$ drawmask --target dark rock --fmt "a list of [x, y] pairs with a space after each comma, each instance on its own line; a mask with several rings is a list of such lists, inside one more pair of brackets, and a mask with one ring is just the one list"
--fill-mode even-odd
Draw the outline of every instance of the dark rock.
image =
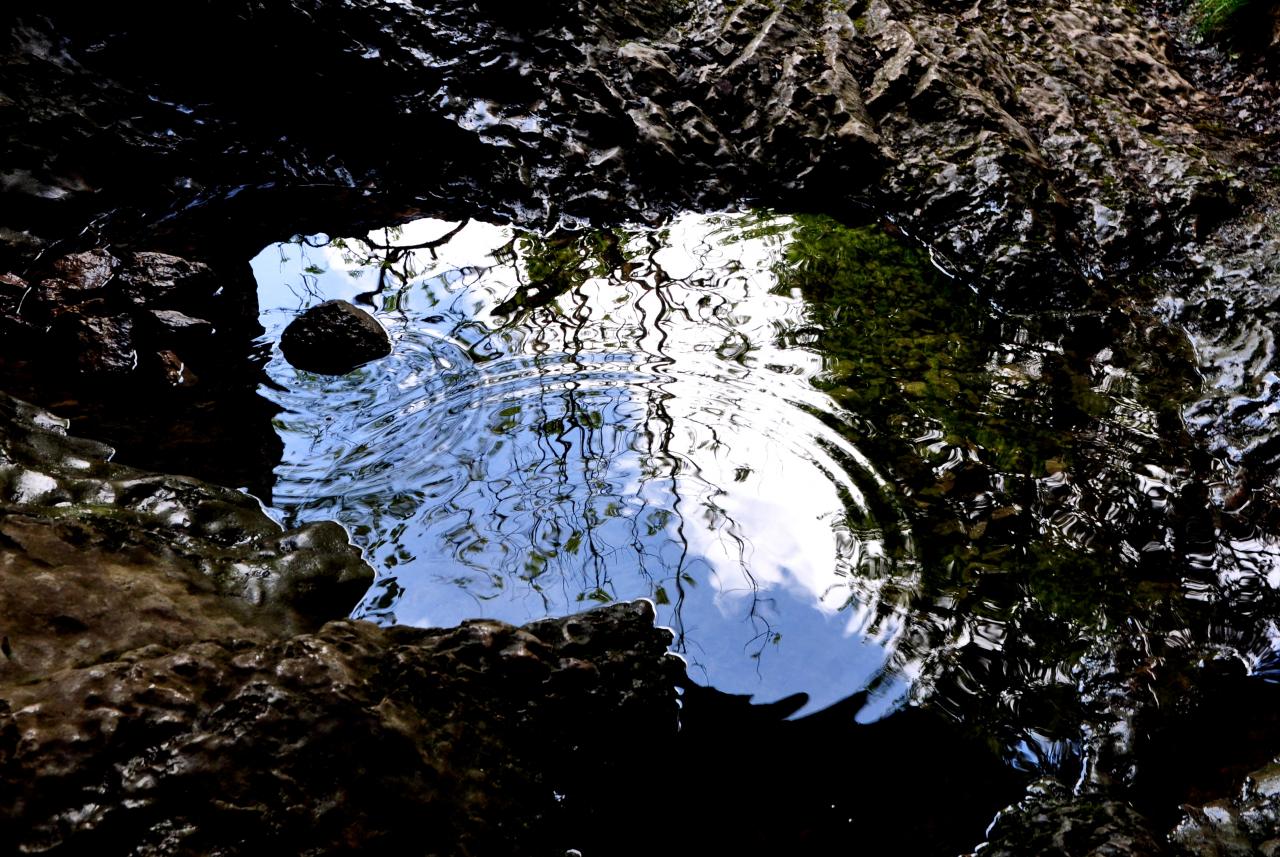
[[1273, 857], [1280, 854], [1280, 760], [1249, 774], [1237, 787], [1235, 794], [1203, 805], [1185, 807], [1185, 815], [1170, 838], [1190, 857]]
[[0, 364], [7, 392], [39, 404], [53, 405], [76, 422], [78, 432], [110, 443], [125, 460], [150, 469], [172, 471], [215, 480], [234, 487], [251, 487], [260, 497], [269, 498], [280, 443], [270, 423], [275, 408], [255, 393], [264, 376], [251, 340], [261, 332], [249, 265], [241, 260], [215, 271], [205, 264], [160, 252], [76, 253], [36, 266], [27, 277], [8, 275], [0, 287]]
[[[133, 588], [140, 598], [152, 586], [141, 579], [130, 585], [130, 569], [148, 569], [159, 576], [162, 601], [174, 603], [173, 616], [189, 608], [196, 629], [200, 604], [215, 595], [236, 606], [223, 611], [236, 618], [248, 610], [282, 630], [311, 630], [325, 620], [347, 616], [374, 577], [339, 525], [321, 522], [285, 532], [264, 513], [256, 500], [239, 492], [180, 477], [154, 475], [110, 463], [110, 448], [65, 435], [65, 424], [47, 413], [9, 398], [0, 398], [0, 509], [5, 517], [17, 515], [8, 535], [0, 535], [0, 548], [23, 568], [67, 569], [69, 594], [56, 608], [70, 615], [105, 615], [95, 606], [75, 605], [71, 591], [97, 567], [120, 567], [101, 581], [104, 603], [127, 603], [127, 595], [108, 596], [113, 587]], [[91, 636], [106, 634], [101, 645], [63, 641], [68, 650], [121, 651], [137, 631], [121, 620], [96, 625], [79, 616]], [[41, 593], [58, 583], [16, 573], [0, 579], [14, 603], [37, 603], [39, 598], [23, 587], [36, 586]], [[27, 613], [0, 612], [9, 619], [11, 640], [28, 641], [37, 631], [12, 631], [12, 623]], [[95, 590], [86, 582], [81, 589], [91, 602]], [[190, 591], [190, 604], [179, 598], [184, 587]], [[126, 635], [112, 642], [110, 634]]]
[[125, 297], [136, 304], [151, 309], [188, 311], [198, 314], [207, 309], [209, 301], [218, 290], [218, 279], [207, 265], [164, 253], [150, 252], [138, 252], [131, 255], [128, 266], [121, 274]]
[[1148, 821], [1126, 802], [1101, 796], [1076, 796], [1054, 780], [1042, 780], [1032, 784], [1022, 802], [1001, 812], [988, 833], [988, 840], [981, 850], [984, 857], [1172, 857], [1173, 853], [1152, 829]]
[[660, 746], [676, 734], [675, 682], [681, 664], [664, 654], [670, 634], [653, 626], [653, 610], [644, 602], [519, 628], [482, 620], [444, 631], [335, 622], [312, 634], [274, 642], [228, 637], [176, 647], [152, 645], [3, 691], [7, 705], [0, 705], [0, 779], [9, 797], [0, 808], [0, 848], [11, 853], [29, 851], [249, 855], [274, 847], [291, 853], [564, 854], [576, 841], [559, 804], [647, 762], [635, 758], [636, 747]]
[[161, 374], [168, 384], [176, 386], [192, 386], [198, 383], [198, 378], [187, 367], [180, 356], [171, 350], [161, 350], [155, 355]]
[[55, 276], [65, 284], [64, 288], [68, 288], [83, 292], [88, 292], [102, 289], [112, 281], [120, 264], [119, 260], [103, 249], [96, 249], [85, 252], [67, 255], [54, 262], [53, 269]]
[[19, 317], [19, 309], [23, 300], [28, 294], [30, 287], [26, 281], [11, 273], [0, 275], [0, 322], [9, 325], [26, 325]]
[[214, 324], [206, 320], [189, 316], [175, 310], [151, 310], [148, 314], [153, 323], [153, 329], [163, 341], [182, 344], [205, 343], [215, 332]]
[[[590, 2], [563, 2], [537, 16], [493, 4], [387, 4], [364, 0], [309, 0], [175, 13], [154, 7], [93, 16], [62, 0], [25, 17], [10, 39], [6, 94], [39, 106], [12, 123], [10, 152], [31, 180], [13, 185], [14, 213], [49, 209], [44, 187], [100, 208], [113, 199], [166, 199], [175, 186], [192, 187], [185, 210], [194, 211], [280, 181], [347, 187], [399, 186], [417, 200], [447, 200], [453, 219], [469, 214], [541, 228], [590, 217], [598, 223], [653, 219], [677, 209], [718, 207], [743, 201], [840, 213], [860, 200], [886, 209], [942, 253], [951, 267], [1011, 294], [1050, 282], [1060, 297], [1161, 257], [1173, 242], [1195, 234], [1204, 209], [1230, 213], [1240, 205], [1231, 154], [1197, 129], [1216, 109], [1183, 78], [1139, 8], [1106, 0], [1028, 5], [1008, 0], [971, 6], [880, 0], [851, 11], [838, 4], [645, 3], [607, 11]], [[382, 135], [330, 134], [275, 109], [270, 94], [302, 88], [360, 102], [365, 119], [387, 130]], [[211, 82], [205, 73], [220, 42], [253, 45], [236, 71]], [[284, 66], [270, 61], [301, 32], [309, 41], [308, 62]], [[192, 28], [221, 35], [202, 47], [180, 38]], [[167, 70], [160, 80], [136, 58], [149, 54]], [[409, 140], [437, 140], [429, 153]]]
[[76, 364], [81, 372], [88, 375], [127, 375], [137, 367], [138, 357], [134, 339], [133, 320], [129, 315], [118, 314], [114, 315], [75, 315], [59, 327], [71, 333], [76, 348]]
[[326, 301], [309, 309], [288, 325], [281, 336], [280, 345], [285, 358], [294, 366], [303, 370], [333, 375], [345, 374], [358, 366], [391, 353], [391, 342], [384, 328], [368, 313], [344, 301]]

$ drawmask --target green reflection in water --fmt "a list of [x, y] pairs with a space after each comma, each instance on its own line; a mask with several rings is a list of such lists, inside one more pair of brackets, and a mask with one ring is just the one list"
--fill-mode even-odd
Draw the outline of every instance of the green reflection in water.
[[[747, 647], [703, 641], [708, 663], [735, 647], [760, 660], [766, 649], [796, 646], [806, 664], [818, 649], [790, 642], [800, 635], [769, 617], [791, 560], [776, 559], [777, 575], [755, 574], [743, 558], [770, 540], [750, 528], [780, 512], [743, 499], [787, 483], [761, 481], [761, 461], [783, 447], [817, 471], [840, 498], [837, 524], [839, 595], [828, 607], [860, 615], [857, 633], [885, 647], [877, 687], [913, 687], [916, 698], [954, 713], [1012, 752], [1047, 764], [1077, 738], [1082, 715], [1071, 670], [1099, 641], [1139, 622], [1150, 639], [1223, 634], [1212, 605], [1232, 602], [1221, 580], [1227, 567], [1254, 578], [1207, 499], [1213, 466], [1189, 439], [1178, 416], [1200, 383], [1184, 339], [1138, 308], [1141, 303], [1100, 289], [1094, 304], [1075, 312], [1008, 314], [932, 265], [927, 252], [883, 224], [844, 225], [820, 216], [759, 214], [704, 218], [685, 270], [669, 254], [692, 227], [600, 230], [552, 236], [503, 234], [479, 263], [455, 264], [406, 246], [396, 229], [327, 247], [342, 256], [349, 296], [364, 292], [398, 341], [394, 358], [337, 381], [307, 378], [276, 361], [271, 368], [292, 416], [280, 424], [292, 451], [281, 476], [280, 506], [290, 515], [341, 518], [383, 567], [385, 587], [366, 605], [372, 614], [403, 608], [406, 588], [442, 586], [467, 593], [460, 610], [494, 606], [520, 588], [538, 593], [537, 609], [555, 612], [598, 601], [648, 595], [684, 639], [682, 609], [736, 572], [752, 594]], [[1253, 651], [1266, 609], [1237, 622], [1234, 643]], [[322, 264], [305, 273], [302, 305], [321, 297]], [[731, 547], [710, 560], [707, 539], [691, 551], [691, 533]], [[859, 690], [846, 674], [825, 698]], [[316, 416], [341, 411], [337, 428]], [[830, 584], [809, 586], [826, 602]]]
[[815, 383], [864, 424], [854, 442], [888, 474], [910, 515], [921, 570], [916, 589], [906, 595], [911, 628], [895, 652], [898, 669], [923, 671], [915, 692], [1033, 756], [1053, 756], [1078, 733], [1080, 714], [1072, 669], [1098, 641], [1136, 618], [1153, 621], [1153, 634], [1186, 629], [1203, 610], [1186, 598], [1185, 580], [1212, 581], [1213, 527], [1207, 508], [1196, 503], [1206, 472], [1176, 414], [1197, 390], [1198, 378], [1184, 338], [1112, 296], [1080, 312], [1007, 315], [931, 265], [926, 251], [875, 226], [847, 227], [822, 217], [799, 216], [778, 272], [778, 288], [804, 295], [816, 333], [811, 345], [825, 357], [826, 371]]

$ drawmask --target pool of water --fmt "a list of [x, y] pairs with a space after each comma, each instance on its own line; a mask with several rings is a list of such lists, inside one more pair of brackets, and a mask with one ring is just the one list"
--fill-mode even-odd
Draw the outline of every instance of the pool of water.
[[[473, 222], [437, 250], [386, 251], [358, 242], [305, 241], [271, 247], [253, 262], [270, 339], [305, 305], [331, 297], [369, 301], [396, 344], [393, 356], [337, 379], [296, 371], [277, 356], [269, 366], [286, 449], [273, 504], [287, 520], [335, 518], [348, 526], [381, 577], [356, 615], [423, 626], [446, 625], [479, 615], [518, 623], [621, 599], [651, 598], [696, 677], [724, 689], [770, 699], [807, 691], [811, 710], [863, 689], [883, 668], [903, 625], [881, 602], [881, 589], [909, 587], [916, 574], [908, 520], [879, 496], [888, 494], [886, 479], [855, 445], [857, 419], [813, 384], [827, 370], [805, 298], [778, 282], [794, 223], [784, 216], [689, 215], [661, 229], [602, 232], [547, 240]], [[423, 220], [370, 241], [409, 247], [448, 234], [455, 225]], [[906, 690], [900, 681], [883, 686], [879, 698], [888, 706]]]
[[356, 615], [429, 627], [481, 616], [520, 622], [620, 599], [650, 598], [698, 681], [765, 701], [804, 691], [810, 712], [869, 688], [872, 700], [859, 717], [870, 721], [912, 698], [973, 725], [1023, 767], [1060, 772], [1077, 757], [1083, 713], [1074, 669], [1120, 627], [1134, 628], [1155, 647], [1216, 646], [1254, 668], [1273, 660], [1275, 541], [1231, 491], [1225, 463], [1188, 434], [1185, 417], [1204, 381], [1190, 342], [1136, 297], [1101, 290], [1089, 306], [1008, 313], [951, 277], [889, 223], [841, 224], [822, 217], [752, 213], [687, 215], [665, 225], [538, 236], [481, 223], [424, 220], [346, 240], [316, 235], [269, 247], [253, 261], [269, 344], [304, 307], [332, 297], [361, 302], [379, 318], [395, 342], [393, 355], [337, 379], [295, 370], [274, 352], [265, 394], [283, 409], [275, 425], [286, 447], [270, 507], [284, 521], [336, 519], [346, 524], [380, 576]]

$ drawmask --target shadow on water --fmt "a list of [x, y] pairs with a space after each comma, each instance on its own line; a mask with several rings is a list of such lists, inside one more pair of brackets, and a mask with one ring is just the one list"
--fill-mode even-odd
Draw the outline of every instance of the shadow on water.
[[[1110, 714], [1082, 676], [1110, 676], [1158, 704], [1161, 720], [1146, 719], [1137, 798], [1153, 807], [1196, 796], [1226, 776], [1211, 763], [1161, 767], [1160, 755], [1198, 729], [1205, 757], [1242, 771], [1276, 749], [1269, 716], [1250, 717], [1250, 747], [1231, 749], [1223, 706], [1186, 704], [1201, 677], [1224, 698], [1265, 710], [1270, 693], [1257, 677], [1273, 662], [1275, 529], [1263, 507], [1230, 497], [1219, 461], [1186, 433], [1182, 415], [1202, 384], [1185, 337], [1147, 312], [1143, 297], [1104, 292], [1073, 311], [1003, 311], [942, 271], [889, 224], [843, 225], [819, 216], [754, 214], [683, 216], [666, 226], [534, 236], [484, 224], [422, 221], [355, 239], [302, 238], [266, 249], [255, 261], [269, 342], [302, 307], [335, 296], [370, 305], [396, 341], [393, 356], [336, 380], [296, 371], [275, 355], [268, 366], [284, 450], [274, 510], [289, 522], [333, 517], [346, 523], [381, 576], [357, 614], [377, 621], [432, 625], [483, 615], [518, 622], [618, 599], [650, 597], [691, 669], [681, 746], [657, 756], [613, 804], [648, 806], [643, 790], [678, 782], [711, 845], [795, 846], [820, 854], [868, 824], [913, 853], [946, 853], [977, 841], [993, 810], [1008, 800], [1014, 771], [1075, 782], [1113, 764], [1083, 750]], [[584, 812], [609, 828], [633, 817], [594, 799]], [[716, 835], [716, 818], [740, 819]], [[1126, 664], [1098, 666], [1119, 651]]]

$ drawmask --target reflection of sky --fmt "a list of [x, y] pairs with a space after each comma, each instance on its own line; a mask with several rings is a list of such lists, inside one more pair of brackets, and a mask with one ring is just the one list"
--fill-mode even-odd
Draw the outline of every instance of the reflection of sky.
[[[576, 611], [613, 598], [651, 597], [697, 676], [725, 690], [771, 699], [801, 690], [812, 694], [811, 710], [863, 688], [884, 663], [899, 622], [877, 619], [876, 589], [895, 572], [885, 559], [881, 526], [900, 524], [872, 521], [862, 491], [880, 483], [869, 465], [836, 429], [843, 415], [811, 385], [823, 358], [806, 346], [806, 309], [799, 296], [772, 294], [787, 239], [787, 220], [691, 215], [662, 231], [629, 233], [623, 241], [624, 269], [582, 276], [550, 306], [511, 320], [493, 311], [528, 279], [527, 248], [511, 254], [512, 230], [472, 223], [446, 245], [392, 262], [404, 277], [373, 299], [397, 346], [392, 356], [336, 380], [297, 372], [275, 356], [268, 371], [285, 392], [267, 391], [287, 409], [278, 422], [287, 447], [274, 503], [289, 518], [336, 518], [348, 526], [382, 577], [362, 608], [363, 614], [418, 625], [446, 625], [481, 614], [514, 622]], [[273, 339], [300, 308], [328, 298], [352, 299], [377, 287], [378, 273], [353, 247], [276, 245], [253, 260], [266, 324]], [[419, 220], [397, 233], [371, 232], [371, 241], [406, 246], [448, 233], [451, 224]]]

